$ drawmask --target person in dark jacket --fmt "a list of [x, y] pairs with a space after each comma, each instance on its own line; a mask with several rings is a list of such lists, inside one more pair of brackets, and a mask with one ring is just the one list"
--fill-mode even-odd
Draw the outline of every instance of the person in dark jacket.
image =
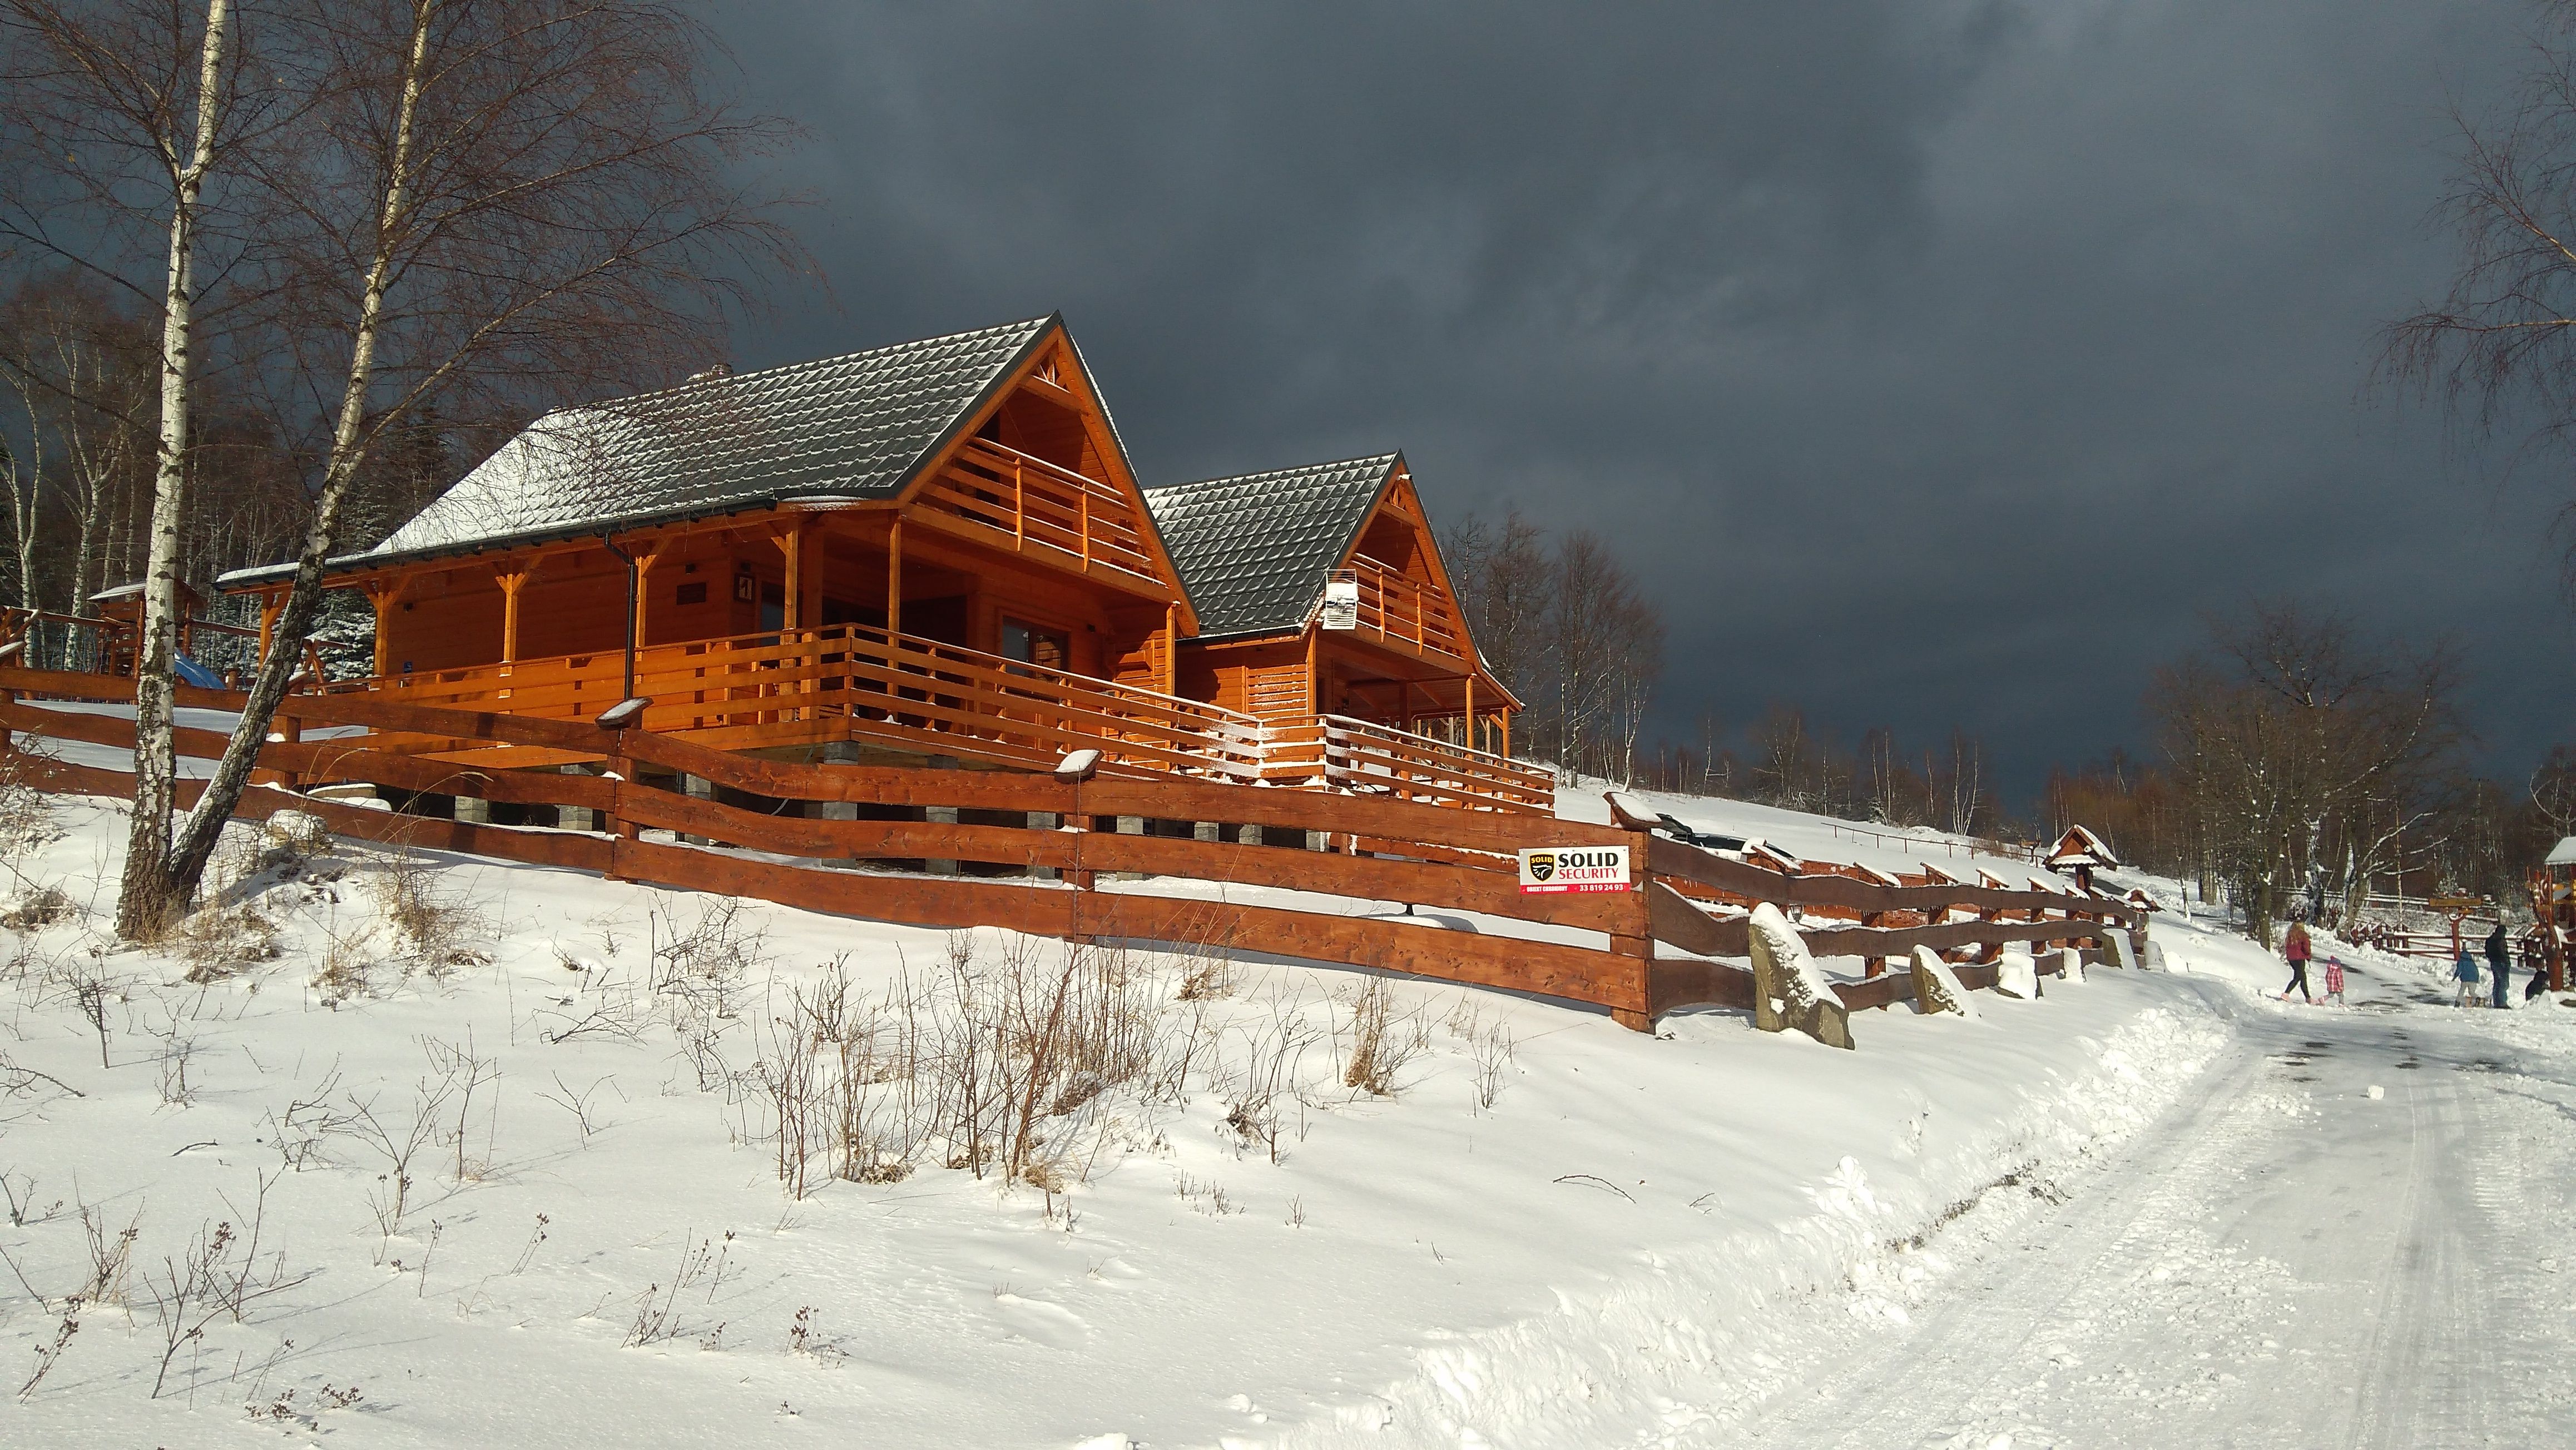
[[2499, 920], [2485, 941], [2484, 948], [2493, 980], [2492, 1006], [2496, 1008], [2505, 1008], [2510, 1005], [2507, 997], [2511, 957], [2510, 944], [2504, 924]]

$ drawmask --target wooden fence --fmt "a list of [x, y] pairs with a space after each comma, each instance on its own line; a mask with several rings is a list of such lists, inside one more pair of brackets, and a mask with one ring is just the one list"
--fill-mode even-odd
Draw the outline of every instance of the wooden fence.
[[[1990, 958], [2005, 942], [2098, 943], [2138, 923], [2118, 900], [1821, 870], [1773, 871], [1629, 828], [1366, 796], [1201, 781], [872, 766], [810, 766], [758, 760], [642, 729], [410, 704], [374, 696], [301, 695], [289, 698], [239, 815], [306, 810], [346, 835], [579, 870], [676, 889], [717, 891], [848, 916], [931, 927], [997, 926], [1051, 937], [1165, 942], [1375, 968], [1598, 1005], [1634, 1028], [1683, 1005], [1751, 1006], [1750, 972], [1710, 958], [1748, 952], [1744, 906], [1764, 900], [1808, 918], [1801, 931], [1817, 956], [1862, 956], [1876, 967], [1917, 947]], [[129, 773], [54, 760], [17, 736], [131, 748], [132, 723], [119, 715], [47, 709], [28, 696], [131, 700], [131, 681], [0, 668], [0, 747], [20, 780], [51, 790], [130, 797]], [[1523, 895], [1517, 881], [1522, 847], [1629, 846], [1637, 889], [1601, 894]], [[1103, 890], [1101, 872], [1225, 887], [1259, 887], [1475, 913], [1494, 925], [1344, 914], [1331, 903], [1259, 905], [1152, 893], [1150, 880]], [[535, 758], [597, 760], [576, 772], [485, 768], [324, 737], [334, 727], [514, 747]], [[1911, 997], [1911, 973], [1887, 971], [1839, 988], [1849, 1007], [1883, 1006]], [[305, 793], [312, 786], [369, 784], [401, 809], [369, 809]], [[180, 730], [181, 755], [210, 759], [224, 744], [214, 731]], [[181, 705], [237, 709], [239, 694], [181, 688]], [[451, 818], [459, 799], [526, 823], [497, 825]], [[1992, 968], [1960, 966], [1968, 986], [1992, 985]], [[849, 869], [864, 862], [906, 864], [901, 871]], [[1696, 956], [1658, 956], [1658, 941]]]

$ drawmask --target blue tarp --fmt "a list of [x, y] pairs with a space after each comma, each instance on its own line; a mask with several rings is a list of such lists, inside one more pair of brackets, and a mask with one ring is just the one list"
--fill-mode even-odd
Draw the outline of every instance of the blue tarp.
[[182, 683], [203, 688], [220, 689], [225, 687], [225, 681], [220, 674], [182, 654], [175, 656], [174, 669], [177, 676]]

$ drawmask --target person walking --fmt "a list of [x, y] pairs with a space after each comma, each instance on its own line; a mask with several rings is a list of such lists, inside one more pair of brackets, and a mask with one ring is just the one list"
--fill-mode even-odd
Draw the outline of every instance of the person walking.
[[2314, 1004], [2307, 978], [2307, 968], [2312, 949], [2308, 933], [2303, 923], [2293, 921], [2286, 932], [2282, 950], [2291, 970], [2290, 979], [2280, 994], [2280, 999], [2286, 1002], [2291, 988], [2296, 987], [2304, 1001]]
[[2455, 1006], [2464, 1008], [2479, 1004], [2479, 969], [2476, 956], [2464, 946], [2458, 953], [2453, 973], [2459, 984], [2459, 991]]
[[2339, 1006], [2345, 1005], [2345, 969], [2338, 956], [2329, 955], [2325, 968], [2325, 988], [2327, 997]]
[[2501, 1010], [2509, 1007], [2508, 992], [2510, 969], [2510, 944], [2505, 927], [2500, 919], [2485, 940], [2484, 947], [2488, 967], [2493, 976], [2492, 993], [2492, 1006]]

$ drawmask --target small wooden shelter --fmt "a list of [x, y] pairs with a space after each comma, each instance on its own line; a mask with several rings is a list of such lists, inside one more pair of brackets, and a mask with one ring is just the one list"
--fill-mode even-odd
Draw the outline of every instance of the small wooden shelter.
[[2122, 863], [2097, 834], [2080, 825], [2071, 825], [2051, 849], [2044, 863], [2050, 872], [2071, 876], [2079, 889], [2089, 892], [2093, 887], [2093, 873], [2097, 870], [2117, 870]]

